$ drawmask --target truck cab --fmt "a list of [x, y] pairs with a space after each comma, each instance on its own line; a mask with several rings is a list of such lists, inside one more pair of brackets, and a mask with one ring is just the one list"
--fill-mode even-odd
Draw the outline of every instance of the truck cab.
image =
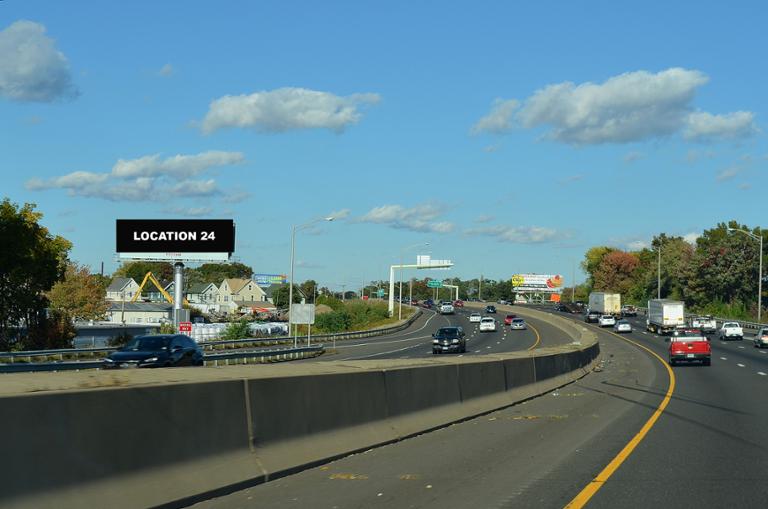
[[689, 329], [687, 330], [677, 330], [667, 340], [669, 344], [668, 352], [669, 356], [669, 364], [673, 366], [680, 362], [700, 362], [706, 366], [711, 365], [711, 347], [707, 338], [698, 331]]

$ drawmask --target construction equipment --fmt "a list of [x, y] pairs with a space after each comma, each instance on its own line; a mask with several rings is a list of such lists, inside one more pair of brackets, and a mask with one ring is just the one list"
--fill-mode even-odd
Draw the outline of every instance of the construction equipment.
[[[147, 282], [147, 281], [151, 281], [163, 296], [170, 304], [174, 304], [173, 298], [162, 286], [159, 282], [150, 271], [146, 273], [145, 277], [140, 285], [138, 291], [134, 295], [131, 300], [131, 302], [135, 302], [141, 294], [143, 289]], [[189, 303], [185, 297], [183, 301], [184, 306], [189, 306]]]

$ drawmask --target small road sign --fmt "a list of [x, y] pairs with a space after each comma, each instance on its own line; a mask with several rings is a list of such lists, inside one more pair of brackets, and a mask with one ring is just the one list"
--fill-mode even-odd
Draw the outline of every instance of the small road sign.
[[192, 323], [190, 322], [179, 322], [179, 333], [184, 333], [188, 334], [192, 332]]
[[427, 282], [427, 286], [430, 288], [442, 288], [443, 286], [443, 281], [439, 280], [431, 280]]

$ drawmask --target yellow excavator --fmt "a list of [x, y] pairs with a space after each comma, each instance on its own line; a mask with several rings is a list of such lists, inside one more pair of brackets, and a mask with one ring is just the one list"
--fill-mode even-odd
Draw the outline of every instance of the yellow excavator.
[[[135, 302], [141, 294], [145, 285], [150, 280], [154, 285], [169, 303], [174, 304], [173, 298], [162, 286], [159, 282], [150, 271], [146, 273], [145, 277], [140, 285], [138, 291], [134, 295], [131, 300], [131, 302]], [[183, 300], [183, 304], [188, 307], [189, 303], [185, 297]]]

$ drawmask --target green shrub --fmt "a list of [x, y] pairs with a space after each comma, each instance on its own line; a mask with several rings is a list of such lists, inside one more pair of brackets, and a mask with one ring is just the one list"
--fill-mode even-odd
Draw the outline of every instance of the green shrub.
[[334, 311], [318, 315], [315, 320], [316, 331], [330, 333], [343, 332], [349, 330], [352, 323], [352, 317], [345, 309], [340, 311]]
[[345, 303], [338, 299], [330, 296], [324, 295], [320, 295], [322, 296], [318, 296], [316, 301], [317, 305], [324, 304], [328, 306], [335, 311], [342, 311], [345, 307]]
[[220, 339], [225, 340], [230, 340], [243, 339], [251, 337], [250, 329], [247, 321], [243, 320], [238, 321], [234, 321], [229, 324], [220, 337]]

